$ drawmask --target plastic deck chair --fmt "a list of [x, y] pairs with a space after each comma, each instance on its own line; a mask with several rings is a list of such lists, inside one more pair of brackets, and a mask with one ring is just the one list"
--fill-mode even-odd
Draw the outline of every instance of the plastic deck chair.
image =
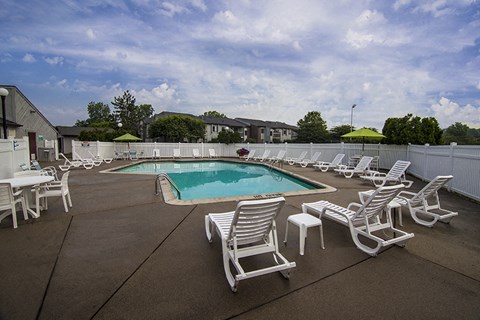
[[441, 188], [453, 178], [452, 174], [447, 176], [438, 176], [434, 179], [418, 192], [416, 193], [405, 191], [400, 192], [396, 199], [401, 205], [408, 208], [411, 215], [415, 222], [424, 226], [431, 227], [438, 221], [449, 223], [453, 217], [457, 216], [459, 212], [455, 212], [441, 208], [438, 194], [438, 190]]
[[193, 158], [201, 158], [201, 156], [199, 150], [200, 149], [194, 149], [192, 150]]
[[181, 154], [180, 149], [174, 149], [173, 152], [173, 158], [181, 158]]
[[[302, 204], [302, 209], [304, 213], [313, 213], [318, 214], [320, 219], [326, 218], [349, 227], [352, 238], [357, 248], [372, 256], [376, 256], [379, 250], [383, 247], [394, 244], [401, 246], [405, 245], [406, 241], [413, 237], [414, 233], [407, 233], [392, 226], [391, 212], [388, 211], [386, 222], [380, 220], [382, 213], [399, 192], [405, 186], [401, 185], [392, 186], [380, 187], [365, 201], [363, 205], [355, 202], [350, 203], [347, 208], [342, 207], [326, 201], [320, 201], [312, 203], [306, 203]], [[371, 240], [377, 244], [374, 246], [368, 245], [361, 241], [361, 237]], [[381, 238], [377, 235], [381, 231], [388, 239]], [[351, 209], [355, 207], [359, 207], [355, 212]]]
[[77, 168], [81, 166], [82, 166], [86, 169], [92, 169], [94, 165], [93, 162], [89, 163], [85, 163], [79, 160], [69, 160], [63, 153], [59, 153], [60, 156], [64, 158], [65, 161], [63, 165], [59, 165], [59, 167], [61, 170], [62, 171], [66, 171], [70, 170], [71, 167], [75, 167]]
[[[279, 271], [286, 278], [288, 278], [290, 270], [296, 266], [295, 262], [289, 262], [279, 251], [275, 219], [285, 203], [285, 199], [282, 197], [263, 200], [243, 201], [238, 203], [235, 211], [223, 213], [211, 213], [205, 216], [205, 221], [206, 235], [209, 242], [212, 242], [212, 237], [216, 229], [222, 242], [223, 259], [224, 269], [227, 279], [232, 291], [236, 292], [239, 281], [266, 274]], [[250, 271], [245, 271], [240, 263], [240, 259], [267, 253], [273, 253], [273, 266], [263, 268]], [[230, 269], [230, 261], [236, 269], [237, 274], [233, 275]]]
[[307, 151], [303, 151], [300, 155], [299, 157], [295, 158], [289, 158], [285, 161], [287, 161], [289, 165], [293, 165], [299, 163], [303, 161], [307, 154]]
[[411, 162], [409, 161], [397, 160], [396, 162], [388, 172], [389, 173], [383, 173], [376, 171], [366, 171], [366, 175], [360, 176], [361, 179], [372, 182], [376, 187], [379, 187], [389, 183], [392, 184], [396, 184], [403, 183], [408, 189], [413, 183], [413, 181], [406, 180], [405, 176], [407, 168], [410, 166]]
[[24, 217], [25, 220], [28, 220], [28, 215], [26, 210], [26, 206], [25, 199], [23, 196], [23, 191], [21, 188], [18, 192], [14, 192], [10, 183], [0, 183], [0, 211], [6, 211], [0, 215], [0, 223], [6, 216], [12, 215], [13, 224], [13, 228], [18, 228], [16, 210], [16, 206], [19, 202], [21, 204]]
[[92, 157], [92, 159], [97, 160], [99, 160], [105, 163], [111, 163], [113, 160], [113, 158], [105, 158], [101, 156], [97, 155], [99, 156], [94, 155], [89, 151], [88, 151], [89, 153]]
[[310, 164], [312, 164], [312, 165], [316, 163], [321, 154], [321, 152], [315, 152], [313, 156], [309, 159], [303, 159], [303, 160], [299, 162], [300, 166], [305, 168], [306, 167]]
[[215, 149], [209, 149], [209, 156], [210, 158], [214, 158], [218, 157], [218, 156], [215, 151]]
[[249, 161], [251, 158], [252, 160], [255, 154], [255, 150], [250, 150], [248, 154], [249, 155], [247, 155], [243, 157], [246, 160], [244, 161]]
[[355, 174], [364, 174], [368, 168], [370, 163], [373, 158], [368, 156], [363, 156], [355, 167], [341, 165], [336, 169], [333, 170], [339, 174], [343, 174], [345, 178], [350, 178]]
[[[72, 203], [71, 199], [68, 185], [69, 171], [66, 171], [63, 175], [60, 181], [56, 182], [55, 181], [45, 185], [35, 186], [36, 190], [36, 208], [40, 208], [40, 199], [45, 198], [44, 204], [44, 208], [48, 210], [48, 206], [47, 199], [49, 197], [62, 197], [63, 202], [65, 211], [67, 213], [69, 212], [68, 207], [72, 207]], [[68, 200], [68, 205], [66, 204]]]
[[314, 168], [318, 168], [319, 170], [323, 172], [327, 172], [330, 169], [335, 169], [339, 167], [342, 163], [342, 161], [345, 156], [345, 154], [337, 154], [333, 160], [331, 161], [333, 162], [317, 162], [319, 163], [313, 165]]
[[257, 160], [262, 162], [268, 159], [268, 158], [270, 154], [270, 150], [265, 150], [262, 156], [256, 157], [252, 159]]

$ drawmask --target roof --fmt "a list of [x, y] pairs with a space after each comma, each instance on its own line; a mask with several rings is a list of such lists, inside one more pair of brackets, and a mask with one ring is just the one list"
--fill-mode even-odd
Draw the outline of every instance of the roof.
[[240, 121], [245, 124], [260, 127], [278, 128], [285, 129], [291, 129], [296, 130], [297, 128], [298, 127], [294, 126], [281, 122], [275, 121], [266, 121], [254, 119], [242, 118], [235, 118], [235, 120]]
[[203, 120], [206, 124], [211, 124], [222, 125], [232, 127], [245, 127], [246, 125], [242, 122], [238, 121], [234, 119], [223, 117], [217, 117], [199, 116], [199, 118]]
[[[6, 120], [6, 125], [12, 127], [22, 127], [23, 125], [17, 123], [9, 120], [7, 118]], [[0, 118], [0, 123], [3, 123], [3, 118]]]
[[60, 135], [64, 136], [69, 136], [78, 137], [82, 131], [93, 131], [97, 129], [102, 129], [103, 128], [87, 127], [86, 127], [66, 126], [58, 126], [56, 127]]

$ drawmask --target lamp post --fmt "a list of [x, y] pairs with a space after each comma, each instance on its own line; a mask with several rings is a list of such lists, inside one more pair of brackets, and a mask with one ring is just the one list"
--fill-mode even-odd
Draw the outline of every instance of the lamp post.
[[9, 93], [7, 89], [3, 88], [0, 88], [0, 94], [2, 102], [2, 116], [3, 134], [3, 138], [6, 139], [7, 139], [7, 133], [6, 116], [6, 112], [5, 101], [6, 95], [7, 97]]
[[353, 104], [351, 108], [351, 132], [353, 132], [353, 110], [356, 106], [356, 104]]

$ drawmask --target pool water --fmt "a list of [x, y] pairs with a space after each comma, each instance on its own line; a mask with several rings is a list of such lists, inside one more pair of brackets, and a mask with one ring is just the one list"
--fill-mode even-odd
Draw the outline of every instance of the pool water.
[[157, 174], [165, 171], [180, 190], [181, 200], [195, 200], [200, 199], [263, 194], [270, 194], [317, 189], [319, 189], [323, 186], [310, 184], [275, 169], [267, 166], [249, 163], [242, 163], [215, 160], [217, 161], [189, 161], [167, 162], [144, 162], [120, 169], [116, 172], [145, 173]]

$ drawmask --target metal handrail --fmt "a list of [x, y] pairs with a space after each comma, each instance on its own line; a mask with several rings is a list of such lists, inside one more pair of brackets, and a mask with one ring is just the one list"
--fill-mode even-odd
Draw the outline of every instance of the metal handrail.
[[155, 186], [155, 195], [159, 195], [160, 193], [160, 191], [159, 184], [162, 178], [167, 180], [171, 185], [177, 192], [179, 201], [181, 198], [181, 193], [179, 189], [173, 181], [168, 175], [166, 172], [162, 172], [157, 175]]

